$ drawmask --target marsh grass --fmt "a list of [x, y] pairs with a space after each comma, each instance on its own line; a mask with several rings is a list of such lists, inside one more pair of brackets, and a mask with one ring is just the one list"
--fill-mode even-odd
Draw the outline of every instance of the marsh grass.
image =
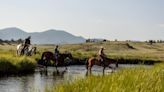
[[15, 54], [10, 54], [10, 52], [5, 52], [7, 53], [3, 54], [1, 52], [0, 57], [0, 75], [2, 76], [6, 75], [19, 74], [23, 74], [30, 73], [34, 72], [36, 64], [36, 63], [35, 59], [29, 57], [23, 56], [19, 57], [14, 55]]
[[160, 65], [155, 65], [154, 67], [150, 69], [142, 67], [122, 69], [115, 73], [109, 74], [111, 75], [99, 76], [90, 76], [84, 79], [75, 80], [74, 82], [69, 82], [61, 84], [51, 89], [46, 89], [45, 92], [163, 92], [164, 88], [164, 70], [163, 72], [164, 65], [162, 64], [158, 64]]

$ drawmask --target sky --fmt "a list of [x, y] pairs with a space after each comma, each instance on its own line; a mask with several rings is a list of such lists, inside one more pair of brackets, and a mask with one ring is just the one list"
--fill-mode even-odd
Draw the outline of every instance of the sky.
[[102, 38], [112, 40], [116, 39], [121, 40], [135, 40], [164, 39], [164, 0], [0, 0], [0, 29], [11, 27], [17, 27], [27, 32], [41, 32], [50, 29], [64, 30], [72, 34], [77, 36], [81, 36], [85, 38]]

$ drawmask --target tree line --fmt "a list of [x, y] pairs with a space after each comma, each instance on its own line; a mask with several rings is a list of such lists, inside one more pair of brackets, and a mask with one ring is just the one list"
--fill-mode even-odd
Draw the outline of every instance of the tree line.
[[5, 44], [3, 43], [10, 44], [17, 44], [25, 42], [23, 41], [25, 40], [20, 39], [16, 40], [12, 39], [10, 40], [6, 40], [0, 39], [0, 44]]

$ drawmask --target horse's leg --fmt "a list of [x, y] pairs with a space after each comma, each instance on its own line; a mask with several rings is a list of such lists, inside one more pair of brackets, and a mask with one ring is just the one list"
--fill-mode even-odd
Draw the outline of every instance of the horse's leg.
[[90, 64], [89, 69], [90, 74], [92, 74], [92, 64], [91, 66]]
[[18, 51], [17, 49], [16, 54], [18, 57]]
[[45, 61], [46, 68], [47, 70], [47, 65], [48, 67], [47, 62], [47, 61]]
[[58, 68], [57, 70], [58, 61], [56, 60], [55, 59], [54, 63], [57, 73], [59, 73]]
[[49, 59], [45, 59], [45, 64], [47, 70]]
[[89, 65], [88, 67], [88, 62], [87, 60], [86, 67], [87, 71], [86, 72], [86, 76], [88, 76], [88, 71]]
[[57, 67], [58, 63], [58, 60], [55, 60], [55, 64]]
[[107, 67], [103, 66], [103, 76], [105, 72], [105, 68]]
[[65, 63], [65, 70], [67, 70], [67, 67]]
[[57, 68], [57, 65], [55, 65], [55, 67], [58, 74], [59, 72]]
[[113, 69], [115, 70], [115, 68], [114, 68], [110, 66], [108, 66], [110, 70], [111, 68], [112, 71], [110, 72], [113, 72]]
[[88, 76], [88, 69], [86, 72], [86, 76]]
[[118, 61], [116, 61], [116, 68], [118, 68]]

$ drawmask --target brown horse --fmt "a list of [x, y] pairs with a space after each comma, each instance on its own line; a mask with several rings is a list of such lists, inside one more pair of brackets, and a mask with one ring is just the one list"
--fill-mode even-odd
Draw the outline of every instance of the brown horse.
[[110, 66], [109, 66], [110, 64], [115, 63], [116, 67], [118, 67], [118, 63], [117, 60], [112, 59], [104, 57], [103, 58], [103, 62], [100, 61], [100, 56], [96, 56], [98, 57], [92, 57], [87, 60], [86, 65], [87, 71], [88, 73], [88, 69], [89, 70], [91, 74], [91, 69], [93, 65], [103, 66], [103, 73], [104, 75], [104, 71], [106, 67], [109, 67], [111, 70], [111, 68], [114, 69]]
[[48, 63], [52, 60], [53, 61], [56, 68], [57, 70], [57, 66], [63, 66], [64, 65], [67, 69], [65, 62], [64, 62], [67, 57], [71, 59], [72, 59], [72, 54], [70, 53], [65, 53], [59, 54], [58, 60], [55, 60], [55, 57], [53, 53], [49, 51], [44, 52], [42, 54], [41, 61], [42, 61], [46, 62], [44, 64], [47, 68], [47, 63]]

